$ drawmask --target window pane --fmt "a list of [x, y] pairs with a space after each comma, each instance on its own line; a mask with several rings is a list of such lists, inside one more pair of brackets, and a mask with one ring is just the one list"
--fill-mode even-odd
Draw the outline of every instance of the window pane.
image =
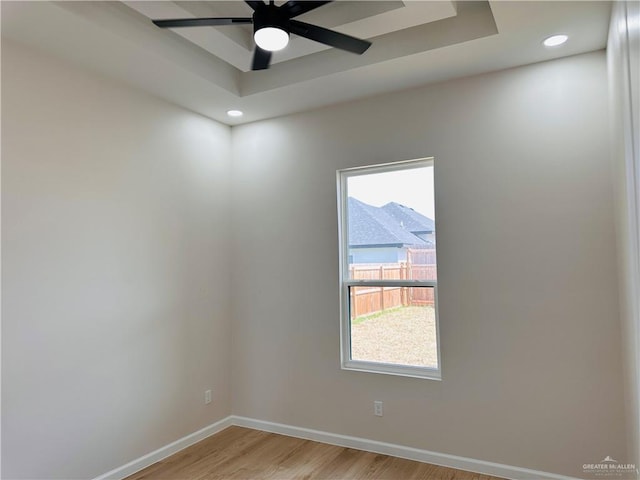
[[439, 352], [435, 293], [437, 280], [434, 182], [434, 163], [432, 157], [418, 160], [355, 168], [339, 171], [339, 206], [341, 241], [340, 269], [343, 288], [341, 289], [342, 343], [342, 366], [347, 369], [440, 379]]
[[351, 359], [370, 362], [438, 368], [435, 304], [435, 289], [431, 287], [377, 287], [373, 286], [361, 287], [349, 287], [350, 307]]
[[422, 166], [414, 168], [347, 177], [347, 209], [348, 279], [398, 279], [437, 280], [436, 259], [435, 216], [433, 182], [433, 166]]

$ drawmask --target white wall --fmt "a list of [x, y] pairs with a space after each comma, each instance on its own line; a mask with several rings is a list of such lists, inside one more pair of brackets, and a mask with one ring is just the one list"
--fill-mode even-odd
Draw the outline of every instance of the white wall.
[[[228, 207], [230, 152], [228, 127], [2, 40], [2, 390], [3, 478], [90, 479], [229, 415], [229, 351], [230, 331]], [[205, 407], [202, 397], [206, 388], [213, 388], [214, 404]]]
[[[607, 455], [626, 462], [625, 423], [611, 176], [608, 160], [605, 55], [601, 52], [455, 81], [235, 128], [231, 136], [227, 127], [2, 40], [2, 383], [3, 478], [92, 478], [230, 414], [235, 414], [417, 447], [440, 452], [581, 477], [583, 463], [596, 463]], [[433, 155], [435, 159], [443, 382], [340, 371], [339, 350], [335, 169]], [[373, 399], [385, 400], [385, 417], [372, 417]], [[214, 404], [205, 408], [201, 399], [206, 387], [214, 390]]]
[[[233, 160], [234, 330], [232, 356], [233, 410], [235, 414], [556, 473], [583, 477], [582, 464], [598, 462], [608, 455], [623, 462], [626, 454], [612, 184], [609, 159], [606, 62], [604, 52], [598, 52], [402, 92], [316, 111], [235, 127], [232, 132]], [[429, 156], [435, 156], [442, 363], [442, 382], [339, 370], [338, 251], [335, 180], [335, 169]], [[385, 417], [372, 416], [372, 400], [385, 401]]]
[[640, 268], [640, 58], [640, 2], [617, 2], [613, 8], [607, 52], [612, 112], [613, 156], [616, 194], [616, 215], [618, 231], [618, 262], [619, 266], [622, 331], [625, 357], [626, 414], [628, 426], [629, 461], [640, 467]]

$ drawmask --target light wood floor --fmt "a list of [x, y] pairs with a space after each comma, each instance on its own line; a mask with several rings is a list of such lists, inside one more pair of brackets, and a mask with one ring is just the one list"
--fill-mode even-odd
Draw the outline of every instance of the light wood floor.
[[127, 478], [126, 480], [170, 480], [259, 479], [263, 480], [316, 479], [381, 479], [414, 480], [423, 479], [446, 480], [502, 480], [493, 477], [372, 453], [233, 426], [147, 468]]

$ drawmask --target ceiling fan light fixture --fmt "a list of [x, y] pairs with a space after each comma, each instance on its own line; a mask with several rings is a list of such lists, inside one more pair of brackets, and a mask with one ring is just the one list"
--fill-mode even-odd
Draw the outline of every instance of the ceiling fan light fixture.
[[289, 41], [289, 34], [284, 30], [280, 28], [271, 26], [267, 26], [256, 30], [254, 34], [254, 39], [257, 46], [262, 49], [268, 51], [278, 51], [284, 49], [287, 45]]

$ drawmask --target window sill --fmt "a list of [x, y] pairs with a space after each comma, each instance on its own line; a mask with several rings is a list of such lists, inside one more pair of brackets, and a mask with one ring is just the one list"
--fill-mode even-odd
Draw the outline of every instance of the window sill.
[[372, 373], [407, 377], [441, 381], [442, 379], [440, 369], [405, 365], [390, 364], [352, 360], [347, 360], [342, 363], [342, 370], [358, 371], [368, 373]]

